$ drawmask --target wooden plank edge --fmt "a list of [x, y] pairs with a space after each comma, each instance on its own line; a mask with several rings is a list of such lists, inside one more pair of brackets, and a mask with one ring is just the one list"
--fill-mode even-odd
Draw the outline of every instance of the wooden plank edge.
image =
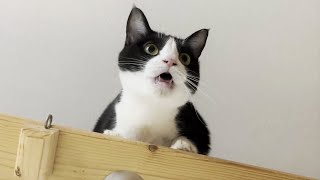
[[[271, 169], [245, 164], [219, 158], [212, 157], [181, 151], [180, 151], [165, 147], [160, 147], [176, 153], [178, 153], [184, 156], [190, 156], [194, 159], [200, 159], [211, 162], [228, 165], [229, 166], [235, 166], [240, 167], [245, 169], [249, 169], [255, 171], [265, 171], [266, 173], [277, 174], [291, 177], [295, 179], [306, 179], [315, 180], [317, 179], [302, 176]], [[67, 132], [71, 132], [75, 134], [84, 136], [88, 136], [101, 139], [106, 139], [114, 141], [121, 141], [130, 144], [135, 145], [140, 145], [147, 146], [151, 145], [143, 142], [136, 141], [132, 141], [125, 139], [116, 137], [112, 137], [97, 133], [87, 131], [74, 128], [71, 128], [58, 125], [53, 125], [53, 128], [58, 129], [62, 132], [64, 131]], [[22, 125], [41, 125], [44, 123], [30, 119], [3, 114], [0, 113], [0, 121], [3, 120], [13, 122]]]

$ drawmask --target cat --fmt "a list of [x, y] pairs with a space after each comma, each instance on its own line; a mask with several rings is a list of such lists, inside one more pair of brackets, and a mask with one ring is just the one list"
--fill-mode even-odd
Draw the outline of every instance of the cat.
[[198, 57], [199, 58], [205, 46], [208, 37], [209, 29], [202, 29], [197, 31], [185, 39], [181, 39], [174, 36], [158, 32], [151, 29], [144, 13], [138, 8], [134, 6], [131, 11], [127, 21], [125, 44], [118, 58], [119, 75], [122, 87], [121, 91], [118, 95], [107, 107], [98, 120], [93, 131], [96, 132], [164, 146], [195, 153], [207, 155], [210, 150], [210, 133], [205, 122], [190, 100], [197, 90], [200, 78]]

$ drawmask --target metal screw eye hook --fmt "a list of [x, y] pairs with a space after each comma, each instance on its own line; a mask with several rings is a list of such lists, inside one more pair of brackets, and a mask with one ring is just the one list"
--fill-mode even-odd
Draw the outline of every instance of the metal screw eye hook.
[[53, 117], [50, 113], [47, 118], [47, 120], [46, 120], [44, 125], [45, 129], [50, 129], [52, 127], [52, 123]]

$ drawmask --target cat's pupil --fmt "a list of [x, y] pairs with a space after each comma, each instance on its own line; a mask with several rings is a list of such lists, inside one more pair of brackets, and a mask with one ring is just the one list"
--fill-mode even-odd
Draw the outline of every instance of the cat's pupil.
[[155, 51], [155, 47], [154, 46], [150, 46], [148, 49], [150, 53], [153, 53]]
[[186, 56], [187, 55], [182, 55], [181, 59], [182, 57], [182, 61], [186, 62], [188, 60]]

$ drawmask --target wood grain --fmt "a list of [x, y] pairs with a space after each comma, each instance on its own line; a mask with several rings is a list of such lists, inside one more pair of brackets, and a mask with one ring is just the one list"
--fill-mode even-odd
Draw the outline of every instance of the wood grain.
[[[158, 147], [140, 142], [130, 141], [118, 138], [95, 133], [58, 126], [53, 127], [60, 130], [55, 159], [52, 175], [48, 179], [53, 180], [102, 180], [108, 173], [119, 170], [128, 170], [136, 172], [146, 180], [163, 180], [167, 179], [178, 180], [236, 180], [240, 179], [247, 180], [278, 180], [282, 179], [291, 180], [301, 180], [312, 179], [304, 177], [281, 172], [242, 164], [215, 158], [179, 151], [164, 147]], [[4, 115], [0, 115], [0, 179], [7, 179], [5, 180], [17, 179], [13, 174], [14, 165], [18, 143], [20, 129], [32, 125], [39, 124], [38, 122]]]

